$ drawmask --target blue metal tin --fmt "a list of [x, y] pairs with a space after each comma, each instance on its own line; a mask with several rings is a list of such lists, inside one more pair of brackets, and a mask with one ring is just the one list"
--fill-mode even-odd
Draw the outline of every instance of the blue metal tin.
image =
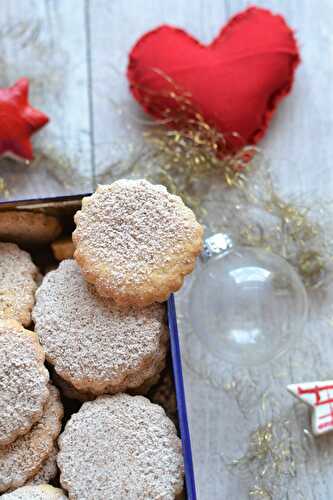
[[[181, 435], [184, 461], [186, 492], [186, 500], [196, 500], [196, 494], [194, 474], [191, 445], [188, 423], [184, 388], [181, 357], [174, 296], [172, 294], [167, 301], [167, 311], [170, 340], [170, 345], [174, 385], [176, 394], [178, 419], [180, 434]], [[90, 193], [83, 195], [73, 195], [38, 199], [10, 201], [11, 202], [0, 201], [0, 210], [9, 209], [21, 209], [25, 207], [28, 209], [46, 209], [50, 207], [53, 210], [65, 203], [71, 202], [79, 204], [83, 196], [88, 196]]]
[[194, 474], [190, 436], [187, 415], [184, 387], [182, 369], [181, 357], [179, 340], [176, 313], [175, 300], [173, 295], [171, 295], [168, 300], [167, 304], [168, 320], [170, 339], [171, 354], [174, 380], [176, 394], [178, 418], [182, 443], [184, 460], [185, 476], [187, 499], [190, 500], [196, 500], [196, 495]]

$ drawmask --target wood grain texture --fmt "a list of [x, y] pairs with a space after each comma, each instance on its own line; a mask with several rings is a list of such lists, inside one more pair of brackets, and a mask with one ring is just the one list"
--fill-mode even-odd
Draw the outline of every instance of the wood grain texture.
[[[331, 151], [330, 145], [333, 120], [333, 95], [331, 91], [331, 83], [333, 75], [332, 56], [333, 39], [330, 26], [333, 14], [333, 4], [328, 0], [321, 0], [320, 11], [314, 13], [312, 1], [306, 0], [301, 2], [284, 0], [277, 2], [273, 0], [258, 0], [256, 4], [282, 14], [295, 31], [301, 52], [302, 63], [298, 69], [292, 93], [282, 102], [271, 124], [269, 132], [261, 145], [266, 153], [278, 180], [281, 179], [281, 190], [295, 192], [311, 194], [315, 197], [332, 196], [333, 172], [329, 167]], [[228, 15], [232, 15], [249, 4], [244, 0], [226, 0]]]
[[[317, 440], [310, 453], [302, 443], [302, 429], [309, 426], [307, 408], [296, 408], [285, 394], [285, 386], [289, 381], [310, 380], [321, 378], [332, 371], [332, 330], [317, 319], [312, 319], [308, 324], [300, 349], [294, 354], [285, 356], [272, 366], [255, 370], [235, 370], [229, 379], [222, 367], [212, 368], [213, 358], [204, 354], [205, 346], [198, 345], [195, 338], [184, 343], [184, 354], [187, 359], [187, 391], [190, 408], [194, 451], [198, 481], [199, 498], [238, 499], [248, 498], [249, 490], [258, 482], [254, 473], [243, 476], [229, 470], [225, 465], [246, 451], [251, 429], [255, 428], [255, 419], [263, 424], [273, 418], [281, 419], [281, 414], [292, 412], [289, 430], [296, 442], [300, 443], [297, 453], [298, 458], [294, 477], [288, 479], [289, 487], [280, 495], [275, 492], [271, 498], [314, 499], [327, 499], [333, 497], [333, 477], [329, 462], [332, 458], [332, 437]], [[299, 41], [302, 57], [302, 64], [297, 73], [293, 92], [280, 106], [262, 146], [276, 179], [279, 192], [317, 200], [332, 196], [333, 179], [330, 167], [331, 159], [330, 145], [333, 114], [332, 94], [330, 90], [333, 71], [331, 60], [332, 37], [329, 33], [329, 23], [333, 15], [333, 4], [328, 1], [321, 2], [320, 12], [314, 12], [310, 2], [282, 1], [260, 1], [255, 3], [281, 12], [295, 29]], [[225, 3], [228, 17], [248, 5], [245, 1], [231, 0]], [[260, 410], [265, 393], [269, 401], [265, 411]], [[224, 387], [229, 383], [235, 383], [236, 387], [228, 392]], [[194, 356], [193, 343], [197, 351]]]
[[[32, 102], [52, 116], [52, 123], [36, 137], [36, 144], [51, 145], [73, 159], [72, 186], [65, 188], [44, 165], [25, 171], [25, 167], [1, 164], [1, 174], [9, 184], [13, 197], [28, 197], [89, 189], [92, 182], [106, 182], [122, 174], [121, 162], [129, 158], [141, 136], [143, 116], [129, 95], [125, 74], [128, 52], [139, 36], [162, 23], [173, 24], [184, 28], [203, 42], [209, 43], [230, 16], [247, 6], [246, 0], [124, 0], [44, 0], [3, 0], [1, 4], [0, 29], [28, 19], [41, 21], [40, 38], [44, 47], [41, 54], [33, 48], [19, 46], [23, 42], [0, 36], [1, 58], [6, 64], [0, 78], [3, 85], [10, 83], [24, 73], [32, 78]], [[305, 446], [303, 429], [308, 427], [308, 410], [295, 404], [285, 393], [285, 384], [300, 381], [332, 378], [332, 328], [314, 316], [309, 321], [299, 349], [268, 366], [250, 370], [229, 370], [214, 359], [194, 335], [182, 333], [185, 379], [199, 500], [246, 499], [257, 480], [254, 468], [247, 475], [227, 466], [231, 461], [245, 453], [251, 432], [257, 425], [286, 416], [292, 421], [286, 430], [300, 446], [292, 450], [298, 457], [293, 477], [286, 476], [287, 489], [280, 495], [275, 492], [272, 499], [328, 500], [333, 497], [332, 438], [322, 438]], [[333, 38], [332, 33], [333, 5], [330, 0], [322, 0], [316, 10], [311, 0], [257, 0], [257, 4], [282, 13], [297, 33], [302, 56], [302, 65], [297, 71], [293, 92], [279, 107], [262, 146], [282, 194], [318, 199], [332, 197], [333, 173], [330, 167], [333, 118], [333, 94], [330, 89], [333, 73], [332, 56]], [[43, 84], [43, 76], [49, 73], [55, 76]], [[328, 293], [325, 302], [332, 300]]]
[[129, 95], [127, 81], [125, 76], [128, 59], [128, 53], [136, 41], [144, 32], [164, 23], [181, 26], [185, 25], [194, 35], [203, 40], [209, 41], [212, 32], [217, 32], [220, 21], [225, 19], [225, 8], [222, 2], [216, 2], [213, 9], [207, 8], [205, 2], [193, 1], [189, 12], [184, 1], [170, 0], [163, 2], [136, 0], [129, 2], [101, 0], [96, 0], [90, 3], [92, 72], [92, 85], [94, 116], [96, 171], [98, 180], [106, 181], [121, 175], [123, 171], [120, 163], [129, 159], [142, 139], [143, 128], [139, 120], [146, 119]]
[[6, 182], [12, 199], [26, 198], [84, 192], [92, 189], [92, 173], [88, 77], [85, 5], [81, 0], [70, 2], [63, 0], [13, 0], [4, 0], [1, 5], [0, 22], [0, 65], [1, 69], [0, 86], [12, 85], [20, 76], [27, 76], [30, 80], [30, 102], [50, 116], [50, 124], [35, 135], [33, 141], [36, 148], [44, 151], [44, 157], [39, 161], [33, 162], [30, 166], [2, 160], [0, 164], [0, 175]]

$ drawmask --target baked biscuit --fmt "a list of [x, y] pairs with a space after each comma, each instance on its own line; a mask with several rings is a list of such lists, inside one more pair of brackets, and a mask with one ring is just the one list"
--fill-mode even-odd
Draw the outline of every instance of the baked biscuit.
[[58, 448], [56, 444], [55, 444], [49, 456], [43, 464], [41, 468], [35, 476], [28, 481], [27, 481], [26, 485], [40, 485], [50, 483], [48, 482], [52, 480], [57, 476], [58, 470], [56, 460], [58, 452]]
[[42, 245], [48, 244], [57, 238], [62, 233], [62, 227], [57, 218], [40, 213], [28, 211], [15, 210], [17, 211], [0, 211], [0, 241], [12, 242], [23, 246]]
[[17, 500], [64, 500], [68, 498], [65, 494], [60, 488], [56, 488], [50, 485], [46, 484], [35, 486], [25, 486], [21, 487], [10, 493], [6, 494], [1, 497], [2, 499]]
[[132, 396], [125, 394], [119, 394], [112, 396], [102, 396], [93, 401], [84, 403], [78, 413], [72, 415], [59, 439], [59, 450], [57, 461], [61, 472], [60, 479], [61, 484], [69, 493], [71, 500], [100, 500], [120, 498], [141, 500], [172, 499], [181, 492], [183, 485], [183, 461], [181, 444], [174, 425], [160, 406], [152, 404], [147, 398], [140, 396]]
[[73, 241], [76, 247], [74, 255], [88, 281], [96, 286], [98, 293], [103, 296], [110, 297], [119, 305], [130, 305], [145, 306], [155, 302], [164, 302], [171, 292], [175, 292], [181, 287], [184, 277], [193, 270], [196, 257], [202, 249], [203, 228], [196, 220], [194, 213], [186, 207], [180, 197], [169, 194], [164, 186], [152, 184], [144, 180], [119, 180], [110, 185], [99, 186], [93, 195], [82, 200], [82, 209], [75, 214], [76, 229], [73, 234]]
[[10, 243], [0, 243], [0, 319], [14, 319], [26, 326], [31, 322], [31, 311], [34, 304], [34, 295], [37, 288], [37, 282], [38, 270], [32, 261], [30, 255], [26, 252], [20, 249], [16, 244]]
[[48, 372], [44, 365], [45, 356], [36, 334], [25, 329], [17, 322], [13, 320], [0, 320], [0, 447], [12, 442], [19, 436], [29, 431], [32, 426], [43, 415], [43, 407], [49, 395], [47, 386], [49, 378]]
[[[80, 390], [76, 389], [73, 385], [63, 379], [53, 370], [52, 379], [55, 385], [59, 388], [61, 392], [66, 398], [81, 401], [81, 402], [88, 401], [95, 399], [97, 395], [92, 392]], [[161, 362], [156, 365], [156, 370], [155, 375], [147, 379], [139, 386], [135, 388], [130, 389], [129, 388], [127, 392], [133, 395], [145, 395], [159, 382], [160, 378], [160, 374], [165, 366], [165, 358]], [[109, 391], [107, 387], [105, 393], [113, 393], [114, 391], [112, 387], [109, 389]]]
[[27, 482], [30, 478], [36, 475], [54, 448], [54, 442], [57, 438], [61, 429], [61, 421], [63, 414], [63, 407], [60, 398], [59, 391], [53, 386], [49, 384], [49, 397], [44, 408], [44, 413], [40, 420], [36, 423], [28, 433], [23, 436], [18, 437], [14, 442], [6, 446], [0, 448], [0, 492], [4, 492], [8, 490], [12, 490], [21, 486]]
[[52, 251], [54, 256], [56, 260], [60, 261], [73, 258], [74, 250], [74, 245], [72, 239], [73, 238], [61, 238], [61, 239], [54, 241], [51, 245]]
[[33, 316], [36, 331], [46, 354], [46, 358], [54, 367], [57, 374], [80, 391], [96, 394], [118, 392], [137, 387], [156, 374], [158, 367], [162, 364], [166, 354], [168, 337], [167, 330], [164, 320], [165, 312], [165, 305], [155, 304], [142, 309], [134, 308], [122, 309], [110, 300], [99, 296], [94, 288], [86, 282], [77, 263], [73, 260], [66, 260], [61, 262], [58, 269], [47, 274], [37, 292]]

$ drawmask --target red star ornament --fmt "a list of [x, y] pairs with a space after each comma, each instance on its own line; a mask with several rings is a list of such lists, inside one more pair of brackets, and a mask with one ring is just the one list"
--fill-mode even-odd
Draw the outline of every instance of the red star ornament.
[[28, 101], [29, 86], [29, 82], [27, 78], [21, 78], [12, 87], [0, 89], [0, 156], [8, 156], [27, 161], [33, 160], [33, 148], [29, 137], [36, 132], [46, 124], [50, 119], [40, 111], [31, 107]]

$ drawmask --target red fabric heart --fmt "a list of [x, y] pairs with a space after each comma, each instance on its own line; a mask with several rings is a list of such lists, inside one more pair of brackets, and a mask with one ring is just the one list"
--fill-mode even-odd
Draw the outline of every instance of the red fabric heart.
[[[159, 119], [165, 118], [168, 107], [177, 115], [181, 102], [165, 97], [177, 86], [189, 93], [193, 108], [201, 113], [206, 121], [225, 134], [236, 132], [240, 135], [244, 142], [250, 144], [256, 143], [264, 134], [271, 117], [278, 103], [291, 89], [295, 69], [300, 60], [297, 44], [292, 31], [281, 16], [275, 15], [265, 9], [251, 7], [231, 19], [211, 44], [205, 46], [184, 31], [170, 26], [162, 26], [142, 36], [130, 52], [128, 70], [127, 74], [132, 94], [148, 113]], [[239, 141], [234, 142], [230, 139], [234, 150], [241, 145]]]

